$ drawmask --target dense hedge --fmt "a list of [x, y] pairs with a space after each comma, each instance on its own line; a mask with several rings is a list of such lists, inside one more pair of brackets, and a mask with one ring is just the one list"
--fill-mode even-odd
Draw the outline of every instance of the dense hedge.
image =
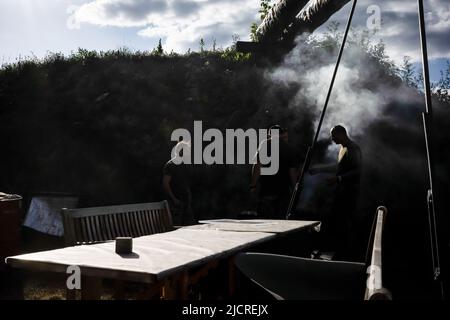
[[[202, 120], [205, 127], [234, 128], [264, 127], [292, 116], [282, 100], [269, 98], [278, 94], [271, 89], [260, 68], [248, 59], [226, 57], [223, 52], [193, 53], [182, 56], [115, 52], [100, 55], [82, 50], [69, 58], [54, 54], [43, 61], [24, 61], [0, 70], [0, 106], [2, 148], [0, 185], [3, 191], [25, 194], [45, 191], [81, 194], [87, 205], [95, 205], [159, 200], [165, 197], [161, 192], [162, 167], [169, 158], [173, 143], [169, 138], [175, 128], [192, 128], [193, 120]], [[197, 166], [198, 180], [194, 182], [196, 211], [211, 216], [251, 209], [246, 195], [249, 176], [249, 166], [211, 167]], [[267, 99], [272, 101], [268, 112]]]

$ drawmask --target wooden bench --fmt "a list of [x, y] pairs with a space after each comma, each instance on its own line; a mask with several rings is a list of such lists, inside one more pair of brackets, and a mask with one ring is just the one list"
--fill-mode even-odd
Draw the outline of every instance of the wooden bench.
[[167, 200], [162, 202], [111, 206], [87, 208], [71, 209], [63, 208], [62, 212], [65, 241], [67, 246], [71, 246], [83, 244], [89, 244], [113, 240], [118, 237], [139, 237], [153, 234], [166, 232], [174, 230], [170, 209]]

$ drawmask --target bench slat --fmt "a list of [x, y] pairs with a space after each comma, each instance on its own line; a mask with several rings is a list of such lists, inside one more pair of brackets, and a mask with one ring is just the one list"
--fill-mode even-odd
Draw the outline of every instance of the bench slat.
[[141, 211], [136, 211], [135, 213], [137, 224], [139, 235], [140, 236], [142, 236], [146, 234], [146, 232], [144, 230], [144, 221], [142, 220], [142, 216]]

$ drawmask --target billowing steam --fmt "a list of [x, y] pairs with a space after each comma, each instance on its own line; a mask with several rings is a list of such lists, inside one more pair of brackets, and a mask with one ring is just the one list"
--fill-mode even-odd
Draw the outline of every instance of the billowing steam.
[[[345, 124], [353, 135], [361, 135], [371, 122], [383, 115], [383, 110], [393, 99], [391, 90], [387, 89], [383, 82], [376, 83], [377, 72], [372, 63], [368, 63], [366, 54], [356, 46], [347, 46], [339, 69], [321, 133], [320, 138], [327, 138], [332, 127], [337, 124]], [[315, 49], [315, 55], [311, 54], [311, 46], [303, 41], [287, 56], [282, 65], [269, 73], [268, 77], [276, 83], [284, 85], [298, 84], [299, 90], [290, 107], [297, 108], [311, 108], [314, 116], [316, 126], [324, 103], [334, 69], [337, 55], [336, 50], [325, 50]], [[370, 88], [364, 85], [370, 83]]]

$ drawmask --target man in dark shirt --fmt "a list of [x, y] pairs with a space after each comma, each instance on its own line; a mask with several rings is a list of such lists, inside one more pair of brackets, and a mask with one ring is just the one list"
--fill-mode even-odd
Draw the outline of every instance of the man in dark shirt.
[[342, 126], [338, 125], [331, 130], [331, 138], [334, 143], [341, 145], [338, 157], [338, 164], [336, 165], [318, 168], [312, 168], [309, 173], [314, 174], [324, 172], [335, 172], [335, 175], [327, 179], [329, 184], [336, 186], [334, 200], [331, 211], [331, 215], [324, 224], [324, 233], [327, 238], [328, 245], [336, 252], [336, 257], [343, 258], [348, 258], [353, 254], [352, 249], [352, 239], [356, 233], [354, 226], [356, 206], [359, 195], [362, 160], [362, 155], [360, 147], [353, 141], [348, 136], [346, 129]]
[[271, 150], [270, 145], [271, 141], [274, 137], [272, 134], [274, 129], [279, 131], [279, 171], [274, 175], [260, 175], [262, 165], [259, 161], [259, 157], [257, 154], [257, 162], [253, 168], [250, 190], [255, 193], [259, 182], [258, 203], [257, 212], [259, 217], [267, 219], [284, 219], [288, 208], [292, 187], [295, 185], [297, 176], [297, 168], [298, 164], [296, 155], [293, 148], [288, 142], [288, 131], [278, 125], [270, 127], [269, 138], [261, 143], [260, 150], [263, 144], [267, 144], [267, 150]]
[[191, 180], [192, 179], [191, 166], [183, 163], [179, 164], [175, 164], [176, 158], [180, 156], [179, 148], [183, 147], [182, 151], [190, 150], [190, 145], [185, 142], [180, 142], [176, 147], [175, 157], [165, 164], [163, 172], [163, 189], [168, 196], [171, 207], [173, 221], [174, 225], [190, 225], [196, 222], [193, 214], [192, 207]]

